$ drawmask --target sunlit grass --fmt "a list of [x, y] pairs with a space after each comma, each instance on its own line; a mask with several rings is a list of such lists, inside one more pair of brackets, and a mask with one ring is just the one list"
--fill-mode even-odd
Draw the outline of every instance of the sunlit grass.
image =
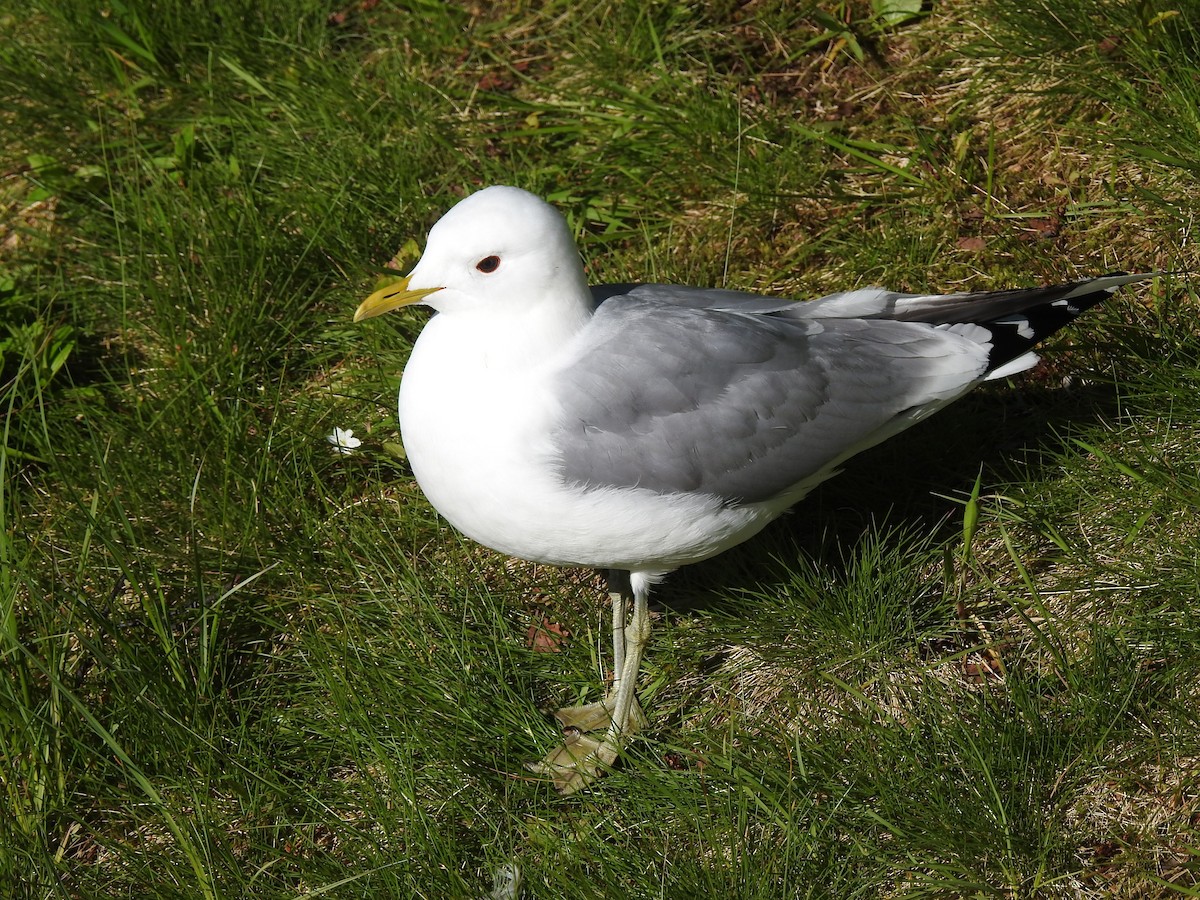
[[[7, 135], [0, 204], [0, 882], [30, 897], [480, 897], [500, 864], [519, 863], [529, 897], [1186, 897], [1200, 885], [1200, 529], [1196, 524], [1200, 371], [1191, 219], [1197, 196], [1197, 20], [1186, 4], [940, 3], [898, 28], [884, 27], [873, 4], [522, 4], [74, 3], [0, 10], [0, 118]], [[594, 280], [677, 280], [804, 296], [872, 283], [927, 290], [1023, 285], [1120, 269], [1176, 271], [1116, 298], [1054, 341], [1045, 366], [1012, 385], [992, 387], [859, 460], [752, 543], [674, 576], [662, 587], [641, 695], [652, 720], [611, 777], [566, 801], [524, 771], [557, 737], [541, 708], [596, 697], [607, 671], [602, 584], [591, 575], [513, 563], [454, 534], [423, 501], [398, 446], [394, 391], [420, 315], [356, 327], [348, 316], [389, 262], [412, 265], [428, 225], [462, 194], [487, 183], [515, 183], [548, 196], [569, 216]], [[530, 627], [569, 632], [560, 652], [538, 652]], [[325, 436], [352, 427], [364, 445], [341, 456]]]

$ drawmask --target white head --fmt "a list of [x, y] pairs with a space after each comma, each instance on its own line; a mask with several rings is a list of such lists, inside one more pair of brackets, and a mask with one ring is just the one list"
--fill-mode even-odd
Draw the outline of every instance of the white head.
[[491, 186], [465, 198], [448, 211], [430, 230], [425, 251], [406, 281], [377, 292], [360, 306], [356, 320], [419, 302], [445, 313], [476, 311], [524, 311], [546, 302], [572, 309], [591, 302], [578, 251], [562, 214], [533, 194], [514, 187]]

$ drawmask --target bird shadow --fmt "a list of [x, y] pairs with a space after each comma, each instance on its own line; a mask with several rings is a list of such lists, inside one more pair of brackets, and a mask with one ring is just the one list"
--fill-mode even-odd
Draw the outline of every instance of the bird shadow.
[[1118, 397], [1110, 385], [1088, 384], [1070, 387], [1053, 387], [1035, 382], [1013, 391], [987, 385], [934, 417], [849, 460], [838, 475], [821, 485], [756, 537], [713, 558], [676, 571], [655, 591], [654, 600], [661, 610], [680, 615], [708, 611], [727, 611], [738, 601], [731, 596], [745, 589], [770, 590], [783, 578], [784, 554], [800, 553], [835, 579], [851, 562], [854, 554], [846, 552], [883, 527], [895, 533], [927, 535], [936, 545], [955, 540], [961, 533], [963, 506], [981, 472], [984, 493], [990, 485], [1047, 479], [1056, 468], [1057, 451], [1064, 447], [1064, 434], [1114, 417], [1119, 411]]

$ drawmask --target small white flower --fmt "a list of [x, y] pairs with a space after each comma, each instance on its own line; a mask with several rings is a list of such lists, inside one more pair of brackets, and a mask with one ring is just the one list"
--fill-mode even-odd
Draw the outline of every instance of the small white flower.
[[326, 439], [334, 448], [339, 453], [345, 455], [351, 454], [363, 444], [361, 440], [353, 436], [353, 430], [335, 427], [331, 435], [327, 435]]
[[506, 863], [494, 870], [493, 879], [493, 890], [479, 900], [519, 900], [523, 893], [523, 875], [520, 866], [515, 863]]

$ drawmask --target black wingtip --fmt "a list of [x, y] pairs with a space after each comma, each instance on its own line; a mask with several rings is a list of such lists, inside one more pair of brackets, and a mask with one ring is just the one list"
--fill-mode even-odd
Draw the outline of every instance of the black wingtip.
[[992, 350], [989, 356], [988, 372], [996, 371], [1027, 353], [1048, 337], [1071, 323], [1094, 306], [1110, 296], [1123, 286], [1152, 278], [1157, 273], [1135, 274], [1111, 271], [1103, 276], [1058, 286], [1010, 292], [1012, 303], [1009, 311], [974, 323], [987, 328], [992, 334]]

